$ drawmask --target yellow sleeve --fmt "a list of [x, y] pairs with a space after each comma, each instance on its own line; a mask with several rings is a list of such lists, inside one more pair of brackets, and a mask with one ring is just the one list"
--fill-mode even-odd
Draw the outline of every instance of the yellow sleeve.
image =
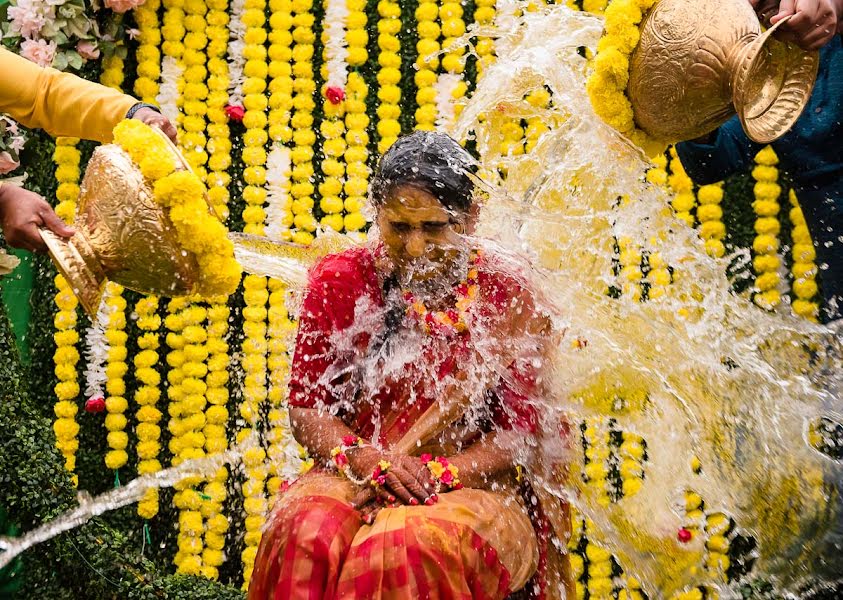
[[134, 98], [107, 87], [49, 68], [43, 68], [5, 49], [0, 50], [0, 113], [5, 113], [28, 128], [40, 128], [52, 135], [82, 138], [106, 143], [111, 141], [113, 128], [123, 119], [130, 108], [139, 101]]

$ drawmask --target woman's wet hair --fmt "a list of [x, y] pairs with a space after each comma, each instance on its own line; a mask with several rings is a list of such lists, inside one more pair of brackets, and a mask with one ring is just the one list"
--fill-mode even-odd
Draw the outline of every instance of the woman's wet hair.
[[446, 209], [458, 212], [468, 212], [474, 201], [475, 184], [471, 176], [476, 172], [476, 163], [468, 152], [449, 136], [438, 132], [417, 131], [397, 140], [380, 160], [371, 184], [371, 199], [375, 206], [381, 206], [392, 191], [401, 186], [411, 186], [426, 192], [437, 198]]

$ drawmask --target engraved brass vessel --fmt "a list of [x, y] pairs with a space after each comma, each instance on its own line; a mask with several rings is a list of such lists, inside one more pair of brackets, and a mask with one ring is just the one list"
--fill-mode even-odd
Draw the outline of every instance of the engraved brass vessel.
[[746, 135], [756, 142], [769, 143], [779, 138], [791, 128], [808, 102], [816, 76], [819, 62], [818, 54], [776, 40], [771, 33], [786, 20], [763, 32], [755, 12], [746, 0], [660, 0], [645, 17], [641, 27], [640, 43], [631, 58], [628, 90], [637, 126], [654, 138], [671, 142], [697, 138], [715, 129], [737, 112]]
[[[43, 228], [41, 234], [58, 269], [66, 279], [85, 310], [91, 317], [96, 316], [106, 281], [111, 280], [127, 288], [141, 292], [171, 297], [199, 293], [199, 269], [195, 257], [181, 248], [176, 231], [165, 210], [155, 201], [151, 187], [126, 152], [115, 144], [98, 146], [89, 162], [83, 181], [74, 223], [75, 233], [70, 239], [64, 239]], [[190, 168], [175, 146], [162, 134], [184, 170]]]

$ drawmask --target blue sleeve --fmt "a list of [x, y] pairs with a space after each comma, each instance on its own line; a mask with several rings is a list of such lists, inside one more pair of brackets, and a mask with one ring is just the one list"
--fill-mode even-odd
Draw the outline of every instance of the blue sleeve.
[[715, 140], [709, 144], [690, 142], [683, 142], [676, 144], [677, 153], [687, 173], [695, 183], [702, 185], [718, 182], [738, 171], [744, 171], [748, 169], [753, 157], [763, 146], [750, 140], [743, 131], [739, 120], [736, 115], [719, 128]]

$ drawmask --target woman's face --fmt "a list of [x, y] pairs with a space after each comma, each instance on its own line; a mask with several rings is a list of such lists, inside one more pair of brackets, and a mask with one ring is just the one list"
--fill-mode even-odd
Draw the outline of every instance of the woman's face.
[[393, 188], [378, 211], [377, 222], [386, 251], [394, 264], [403, 283], [421, 282], [447, 277], [449, 272], [459, 265], [461, 256], [465, 256], [470, 248], [464, 234], [471, 224], [467, 215], [455, 213], [446, 209], [432, 194], [415, 187], [406, 185]]

